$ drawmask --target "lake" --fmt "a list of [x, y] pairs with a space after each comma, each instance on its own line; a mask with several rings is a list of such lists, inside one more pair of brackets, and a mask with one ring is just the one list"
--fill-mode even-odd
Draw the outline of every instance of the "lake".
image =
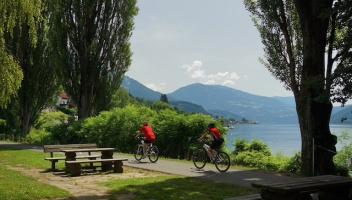
[[[301, 140], [299, 128], [299, 125], [289, 124], [291, 125], [281, 125], [259, 124], [241, 124], [239, 125], [235, 125], [233, 129], [229, 129], [227, 133], [227, 149], [234, 150], [233, 143], [237, 137], [241, 138], [245, 138], [249, 141], [256, 139], [263, 141], [268, 145], [272, 152], [274, 154], [281, 151], [284, 155], [291, 156], [296, 152], [301, 150]], [[347, 130], [352, 134], [352, 125], [330, 125], [330, 130], [333, 134], [338, 135], [343, 131]], [[337, 145], [337, 149], [339, 149], [339, 142]]]

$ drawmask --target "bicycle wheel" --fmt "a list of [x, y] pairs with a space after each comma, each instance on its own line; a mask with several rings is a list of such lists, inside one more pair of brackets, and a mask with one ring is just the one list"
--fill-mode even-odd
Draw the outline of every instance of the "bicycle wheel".
[[230, 158], [227, 153], [223, 152], [218, 152], [216, 156], [215, 165], [217, 169], [221, 172], [226, 172], [229, 168], [231, 163], [230, 162]]
[[193, 162], [195, 166], [197, 169], [201, 169], [205, 166], [206, 162], [206, 151], [205, 153], [204, 149], [199, 149], [195, 151], [194, 150], [193, 157]]
[[143, 153], [143, 149], [142, 145], [138, 144], [138, 146], [137, 144], [134, 150], [134, 156], [137, 161], [140, 161], [142, 159]]
[[153, 163], [157, 162], [159, 155], [159, 151], [157, 147], [158, 146], [152, 146], [150, 149], [150, 155], [148, 155], [150, 161]]

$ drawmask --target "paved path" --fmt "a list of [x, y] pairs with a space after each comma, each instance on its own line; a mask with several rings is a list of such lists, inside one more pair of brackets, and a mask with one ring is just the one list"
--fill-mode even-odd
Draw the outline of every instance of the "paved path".
[[[214, 164], [207, 163], [204, 169], [198, 171], [191, 162], [182, 162], [160, 159], [155, 163], [151, 163], [148, 158], [144, 159], [140, 162], [136, 161], [133, 156], [129, 156], [117, 154], [114, 154], [114, 157], [119, 157], [128, 158], [128, 162], [124, 162], [124, 165], [129, 166], [146, 169], [158, 171], [173, 174], [182, 175], [184, 176], [202, 178], [210, 180], [223, 182], [238, 185], [246, 186], [250, 187], [252, 182], [263, 181], [273, 181], [294, 178], [292, 177], [271, 174], [251, 171], [247, 171], [235, 169], [230, 169], [224, 173], [217, 171]], [[0, 146], [6, 146], [11, 148], [20, 149], [26, 149], [43, 152], [42, 146], [24, 144], [12, 143], [0, 141]]]

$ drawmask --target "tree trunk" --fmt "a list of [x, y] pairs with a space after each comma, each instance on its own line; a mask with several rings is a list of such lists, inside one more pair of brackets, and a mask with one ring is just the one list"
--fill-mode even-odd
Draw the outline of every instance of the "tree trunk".
[[31, 114], [32, 110], [28, 105], [27, 103], [23, 103], [21, 106], [22, 113], [21, 120], [21, 131], [23, 136], [27, 135], [28, 134], [30, 130], [30, 126]]
[[[303, 68], [300, 88], [299, 92], [294, 93], [296, 101], [296, 107], [299, 119], [302, 141], [302, 162], [301, 171], [303, 175], [310, 176], [328, 174], [334, 174], [334, 168], [333, 157], [336, 151], [335, 145], [337, 140], [330, 132], [329, 123], [332, 109], [332, 105], [330, 101], [329, 90], [330, 87], [326, 86], [325, 71], [325, 50], [327, 39], [327, 35], [329, 24], [329, 17], [328, 12], [332, 7], [333, 0], [296, 0], [296, 4], [303, 36]], [[313, 154], [313, 149], [315, 153]]]
[[296, 99], [297, 112], [299, 117], [299, 121], [302, 141], [301, 156], [302, 161], [301, 170], [302, 174], [306, 176], [311, 176], [329, 174], [334, 174], [335, 170], [333, 161], [333, 157], [336, 151], [335, 145], [337, 141], [337, 137], [330, 133], [329, 122], [332, 109], [332, 103], [323, 103], [317, 102], [310, 98], [302, 97], [300, 99]]

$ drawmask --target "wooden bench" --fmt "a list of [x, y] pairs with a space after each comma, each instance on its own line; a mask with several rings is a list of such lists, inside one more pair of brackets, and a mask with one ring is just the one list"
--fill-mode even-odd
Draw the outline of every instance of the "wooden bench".
[[260, 182], [252, 183], [252, 187], [261, 189], [261, 195], [262, 199], [269, 200], [307, 200], [312, 199], [312, 193], [318, 193], [319, 200], [348, 200], [352, 199], [350, 196], [350, 192], [352, 185], [352, 179], [347, 177], [331, 175], [324, 175], [322, 176], [318, 176], [301, 178], [284, 180], [280, 181], [270, 182]]
[[[95, 163], [101, 163], [101, 170], [105, 172], [109, 170], [113, 170], [116, 173], [122, 173], [123, 171], [123, 167], [122, 169], [123, 163], [122, 161], [126, 161], [129, 159], [125, 158], [113, 158], [111, 159], [106, 159], [86, 160], [66, 161], [65, 160], [66, 165], [70, 166], [66, 168], [66, 172], [70, 174], [72, 175], [70, 176], [77, 176], [81, 175], [82, 168], [81, 164], [88, 163], [92, 164]], [[97, 166], [92, 166], [94, 167], [99, 167]], [[91, 167], [91, 166], [89, 167], [90, 169]]]
[[[93, 148], [97, 148], [97, 145], [93, 143], [91, 144], [75, 144], [55, 145], [44, 145], [43, 148], [44, 153], [50, 153], [50, 157], [44, 159], [50, 161], [52, 164], [52, 170], [55, 170], [55, 163], [59, 161], [60, 160], [64, 160], [66, 159], [65, 155], [64, 157], [54, 157], [54, 153], [61, 153], [63, 152], [59, 152], [63, 149], [82, 149]], [[101, 157], [101, 155], [91, 155], [91, 151], [86, 154], [88, 155], [76, 156], [77, 159], [85, 159], [83, 158], [94, 160]]]

